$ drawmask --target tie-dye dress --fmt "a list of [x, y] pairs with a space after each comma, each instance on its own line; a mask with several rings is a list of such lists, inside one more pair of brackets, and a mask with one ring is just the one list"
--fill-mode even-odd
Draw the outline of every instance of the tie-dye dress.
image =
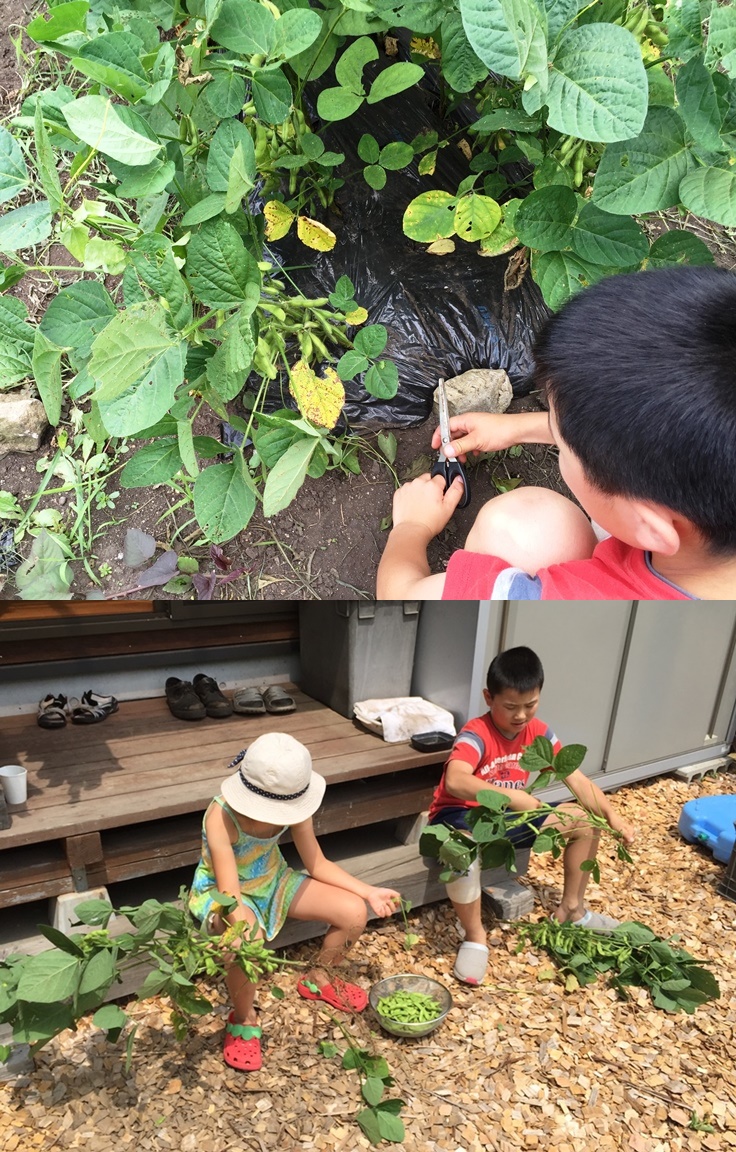
[[[301, 883], [308, 878], [306, 873], [292, 869], [286, 863], [277, 842], [287, 829], [283, 828], [273, 837], [263, 839], [251, 836], [242, 830], [235, 813], [220, 795], [211, 802], [219, 804], [230, 817], [238, 833], [238, 840], [232, 845], [239, 877], [243, 902], [254, 914], [267, 939], [273, 939], [284, 924], [289, 906]], [[205, 823], [211, 804], [205, 813], [202, 829], [202, 854], [196, 869], [189, 896], [189, 909], [194, 917], [203, 922], [218, 905], [211, 894], [218, 889], [206, 834]]]

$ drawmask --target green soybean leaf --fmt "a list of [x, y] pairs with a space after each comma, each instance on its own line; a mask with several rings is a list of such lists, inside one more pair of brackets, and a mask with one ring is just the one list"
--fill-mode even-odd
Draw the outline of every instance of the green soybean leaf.
[[141, 281], [166, 302], [173, 325], [181, 332], [192, 320], [192, 303], [187, 285], [175, 263], [169, 239], [159, 234], [146, 234], [137, 240], [130, 251], [129, 258]]
[[332, 30], [334, 18], [333, 11], [329, 10], [319, 13], [322, 23], [322, 29], [316, 41], [306, 50], [291, 58], [289, 62], [290, 66], [301, 79], [308, 77], [314, 80], [318, 79], [332, 64], [337, 50], [341, 42]]
[[173, 477], [182, 468], [183, 464], [177, 440], [170, 437], [164, 437], [139, 449], [126, 463], [120, 475], [119, 482], [122, 488], [137, 488], [148, 487], [165, 481]]
[[335, 67], [335, 76], [339, 85], [356, 95], [363, 96], [364, 92], [362, 81], [362, 74], [365, 66], [368, 62], [378, 59], [379, 55], [376, 45], [369, 37], [360, 37], [351, 44], [342, 54]]
[[128, 100], [137, 101], [147, 92], [148, 79], [139, 59], [143, 46], [139, 38], [128, 32], [119, 31], [99, 35], [81, 47], [71, 64], [80, 71]]
[[81, 357], [88, 356], [94, 339], [119, 312], [102, 284], [95, 280], [81, 280], [74, 284], [62, 289], [51, 301], [39, 325], [40, 329], [50, 340], [62, 347], [73, 349]]
[[464, 0], [460, 0], [460, 10], [467, 38], [478, 56], [490, 70], [513, 79], [519, 79], [528, 74], [537, 77], [540, 83], [544, 83], [543, 75], [547, 67], [547, 51], [545, 31], [546, 16], [532, 0]]
[[722, 117], [713, 75], [698, 57], [694, 57], [679, 69], [676, 75], [675, 90], [680, 113], [693, 139], [703, 148], [718, 151], [724, 146], [720, 136], [722, 121]]
[[384, 1093], [384, 1085], [381, 1079], [368, 1076], [363, 1083], [362, 1088], [362, 1094], [367, 1104], [374, 1106], [379, 1103]]
[[397, 367], [393, 361], [378, 361], [372, 365], [365, 374], [363, 383], [367, 392], [379, 398], [390, 399], [397, 394], [399, 380]]
[[163, 160], [159, 157], [146, 166], [135, 168], [120, 164], [116, 164], [117, 170], [113, 172], [121, 181], [116, 191], [117, 195], [124, 199], [129, 198], [136, 199], [152, 196], [162, 192], [173, 179], [175, 174], [175, 165], [173, 161]]
[[96, 397], [97, 401], [110, 401], [121, 395], [128, 387], [148, 373], [162, 356], [172, 348], [174, 341], [166, 330], [163, 310], [158, 306], [149, 305], [125, 310], [117, 315], [93, 341], [89, 366], [90, 373], [98, 383]]
[[593, 141], [611, 142], [631, 139], [641, 131], [647, 114], [648, 98], [648, 84], [639, 46], [634, 38], [627, 30], [612, 24], [590, 24], [569, 29], [563, 34], [553, 61], [546, 98], [549, 124], [561, 132]]
[[281, 124], [288, 115], [292, 106], [292, 91], [290, 82], [280, 68], [271, 71], [259, 70], [253, 74], [251, 81], [252, 94], [256, 107], [256, 112], [260, 119], [270, 124]]
[[363, 170], [363, 175], [366, 182], [373, 189], [379, 191], [386, 185], [387, 177], [385, 169], [378, 165], [367, 165]]
[[211, 465], [201, 471], [194, 484], [194, 508], [197, 521], [208, 539], [214, 543], [224, 543], [233, 538], [247, 526], [255, 508], [256, 498], [253, 489], [246, 483], [240, 466], [235, 462]]
[[534, 253], [532, 259], [532, 269], [533, 277], [541, 289], [545, 300], [549, 307], [556, 310], [581, 289], [601, 279], [606, 274], [602, 266], [589, 264], [570, 252], [551, 251], [544, 253]]
[[702, 50], [702, 21], [700, 0], [668, 0], [664, 16], [664, 20], [669, 38], [667, 48], [667, 52], [683, 60], [687, 60]]
[[571, 225], [577, 211], [577, 200], [572, 190], [562, 185], [549, 185], [538, 189], [524, 199], [516, 212], [514, 226], [517, 235], [522, 243], [541, 252], [554, 251], [569, 245], [571, 238]]
[[283, 11], [281, 17], [276, 21], [274, 42], [270, 52], [271, 58], [282, 57], [288, 60], [310, 48], [320, 35], [322, 28], [322, 21], [318, 12], [303, 8], [294, 8]]
[[28, 312], [24, 303], [14, 297], [0, 294], [0, 341], [10, 341], [20, 346], [30, 349], [33, 345], [35, 330], [33, 326], [27, 323]]
[[243, 176], [249, 183], [249, 188], [253, 188], [256, 177], [256, 166], [254, 146], [250, 133], [241, 121], [233, 118], [220, 123], [210, 143], [206, 171], [207, 184], [213, 192], [227, 192], [231, 162], [238, 146], [242, 147], [243, 159]]
[[554, 768], [555, 774], [559, 777], [565, 777], [579, 768], [583, 761], [587, 752], [587, 747], [579, 744], [570, 743], [561, 748], [554, 758]]
[[359, 157], [367, 164], [375, 164], [379, 161], [380, 149], [377, 140], [373, 135], [367, 133], [362, 135], [358, 143], [357, 149]]
[[149, 164], [161, 151], [161, 142], [149, 138], [145, 121], [130, 109], [123, 106], [113, 105], [112, 100], [100, 95], [91, 95], [78, 98], [63, 107], [62, 112], [70, 129], [82, 140], [99, 151], [132, 166], [143, 166]]
[[263, 496], [263, 511], [266, 518], [275, 515], [290, 504], [304, 481], [311, 458], [316, 448], [318, 441], [312, 438], [303, 438], [291, 445], [271, 470], [266, 480]]
[[657, 106], [650, 108], [643, 130], [637, 138], [607, 145], [595, 177], [592, 201], [605, 211], [627, 215], [663, 210], [678, 204], [680, 183], [696, 163], [686, 143], [684, 122], [674, 109]]
[[368, 104], [372, 104], [397, 94], [415, 85], [424, 75], [423, 68], [419, 65], [406, 62], [391, 65], [380, 72], [373, 82], [366, 98]]
[[207, 103], [219, 116], [226, 117], [236, 116], [245, 103], [245, 79], [236, 72], [228, 70], [215, 72], [212, 80], [206, 87], [204, 91]]
[[181, 341], [162, 353], [151, 366], [148, 372], [112, 401], [98, 401], [98, 409], [104, 426], [108, 433], [115, 436], [130, 436], [153, 425], [167, 413], [174, 401], [176, 391], [184, 379], [187, 346], [185, 341]]
[[250, 325], [247, 321], [242, 323], [237, 313], [232, 319], [227, 321], [220, 330], [224, 337], [214, 355], [207, 361], [206, 372], [207, 379], [211, 387], [224, 402], [234, 399], [242, 390], [251, 366], [255, 346]]
[[186, 470], [191, 477], [196, 477], [200, 472], [194, 442], [192, 424], [189, 419], [179, 419], [177, 423], [177, 432], [179, 452]]
[[241, 238], [233, 226], [222, 220], [205, 222], [188, 244], [186, 268], [193, 295], [210, 308], [227, 308], [260, 295], [261, 276], [255, 260], [246, 249]]
[[30, 247], [47, 239], [52, 232], [52, 219], [50, 206], [47, 200], [39, 200], [5, 213], [0, 219], [0, 252], [11, 252]]
[[117, 1004], [106, 1004], [99, 1009], [93, 1016], [92, 1021], [95, 1026], [106, 1031], [122, 1028], [129, 1018], [126, 1014]]
[[442, 73], [453, 92], [469, 93], [478, 82], [485, 79], [488, 73], [488, 67], [481, 61], [468, 40], [459, 11], [446, 16], [441, 25], [441, 42], [442, 48], [441, 63]]
[[369, 1107], [364, 1109], [354, 1117], [359, 1126], [372, 1145], [376, 1145], [382, 1142], [383, 1137], [379, 1122], [378, 1115], [375, 1108]]
[[335, 121], [347, 118], [359, 108], [363, 101], [364, 97], [356, 94], [343, 87], [335, 87], [322, 90], [318, 96], [317, 109], [320, 118], [327, 121]]
[[388, 335], [385, 326], [381, 324], [373, 324], [361, 328], [356, 334], [354, 342], [355, 350], [366, 357], [373, 358], [379, 356], [386, 346]]
[[210, 34], [217, 43], [238, 53], [247, 56], [259, 55], [268, 56], [276, 41], [276, 20], [270, 11], [262, 5], [251, 0], [224, 0], [218, 17], [212, 26]]
[[710, 9], [707, 45], [705, 57], [705, 64], [715, 72], [719, 64], [731, 78], [736, 77], [736, 11], [731, 4], [723, 6], [713, 2]]
[[483, 239], [491, 234], [501, 221], [502, 209], [495, 200], [487, 196], [473, 193], [468, 196], [464, 196], [457, 205], [454, 217], [455, 232], [459, 237], [467, 242]]
[[649, 243], [646, 236], [634, 219], [605, 212], [589, 201], [582, 208], [571, 234], [570, 244], [574, 253], [586, 261], [611, 267], [627, 268], [640, 264], [648, 253]]
[[716, 168], [699, 167], [684, 177], [679, 186], [679, 196], [684, 206], [697, 215], [716, 222], [730, 228], [736, 227], [736, 175], [733, 171]]
[[357, 375], [367, 370], [369, 366], [369, 362], [367, 358], [358, 351], [351, 349], [344, 353], [336, 365], [336, 370], [341, 380], [346, 381], [350, 381]]
[[484, 115], [468, 127], [468, 131], [480, 133], [491, 133], [505, 128], [524, 133], [538, 131], [541, 123], [539, 116], [530, 116], [521, 110], [500, 108]]
[[[58, 540], [44, 528], [34, 539], [28, 558], [18, 567], [15, 578], [20, 600], [64, 600], [72, 598], [69, 590], [73, 576], [66, 552]], [[52, 994], [47, 1000], [36, 995], [31, 981], [29, 981], [28, 998], [40, 1003], [51, 1003], [57, 998]], [[28, 973], [28, 968], [24, 967], [24, 975]], [[52, 980], [52, 987], [56, 986]]]
[[410, 144], [400, 141], [393, 141], [382, 148], [380, 152], [380, 164], [385, 168], [389, 170], [399, 170], [411, 163], [414, 157], [414, 151]]
[[225, 212], [231, 214], [237, 211], [243, 199], [254, 186], [254, 182], [250, 177], [242, 143], [239, 143], [231, 159], [229, 171], [228, 184], [225, 201]]
[[34, 121], [34, 135], [39, 175], [52, 212], [58, 212], [63, 201], [63, 197], [55, 158], [43, 120], [43, 110], [41, 102], [37, 100]]
[[196, 204], [183, 215], [181, 223], [189, 227], [211, 219], [219, 215], [224, 211], [226, 200], [226, 193], [211, 193]]
[[17, 999], [39, 1004], [51, 1004], [57, 1001], [62, 1001], [73, 995], [77, 988], [82, 967], [81, 958], [54, 949], [32, 956], [25, 962], [17, 989]]
[[49, 423], [54, 427], [58, 425], [61, 417], [62, 387], [60, 362], [63, 349], [47, 339], [39, 327], [36, 331], [32, 359], [33, 374]]
[[10, 340], [4, 339], [0, 346], [0, 390], [8, 388], [31, 375], [32, 370], [30, 350], [26, 347], [18, 345]]
[[73, 0], [68, 3], [63, 3], [52, 8], [47, 21], [42, 15], [37, 17], [29, 23], [25, 30], [30, 39], [38, 43], [50, 43], [73, 32], [86, 32], [86, 19], [90, 4], [85, 0]]
[[93, 954], [86, 962], [83, 967], [79, 984], [79, 996], [91, 995], [96, 998], [97, 1003], [104, 998], [105, 993], [115, 980], [116, 972], [115, 961], [111, 952], [106, 949]]
[[656, 239], [650, 249], [648, 257], [648, 267], [664, 267], [678, 264], [701, 265], [711, 265], [715, 262], [713, 255], [704, 241], [693, 233], [683, 229], [672, 229]]
[[432, 243], [436, 240], [452, 236], [455, 230], [454, 215], [457, 198], [444, 191], [433, 190], [421, 194], [410, 202], [404, 214], [402, 225], [404, 233], [411, 239], [425, 243]]

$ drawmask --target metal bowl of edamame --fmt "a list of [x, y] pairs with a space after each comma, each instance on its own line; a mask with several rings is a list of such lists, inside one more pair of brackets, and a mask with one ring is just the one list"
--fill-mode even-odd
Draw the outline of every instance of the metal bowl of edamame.
[[411, 974], [401, 974], [380, 980], [371, 987], [369, 994], [369, 1002], [382, 1028], [391, 1034], [402, 1037], [420, 1037], [429, 1034], [443, 1022], [453, 1004], [452, 997], [444, 985], [428, 977]]

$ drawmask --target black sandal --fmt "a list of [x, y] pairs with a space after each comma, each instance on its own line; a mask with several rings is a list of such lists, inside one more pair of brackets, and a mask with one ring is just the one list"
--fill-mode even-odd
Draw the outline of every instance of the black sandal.
[[[87, 703], [83, 695], [82, 701], [76, 698], [71, 698], [68, 702], [67, 708], [71, 718], [72, 723], [85, 725], [94, 724], [104, 721], [107, 717], [109, 713], [104, 707], [91, 703]], [[87, 692], [85, 696], [91, 695]]]
[[38, 703], [37, 724], [44, 728], [52, 729], [66, 726], [66, 716], [67, 698], [62, 695], [55, 696], [48, 694]]

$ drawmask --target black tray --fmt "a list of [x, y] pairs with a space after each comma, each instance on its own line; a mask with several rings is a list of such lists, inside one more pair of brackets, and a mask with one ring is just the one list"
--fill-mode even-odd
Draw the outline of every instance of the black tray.
[[453, 745], [455, 738], [452, 734], [440, 731], [433, 731], [425, 733], [419, 734], [412, 736], [410, 743], [414, 749], [423, 752], [435, 752], [449, 750]]

